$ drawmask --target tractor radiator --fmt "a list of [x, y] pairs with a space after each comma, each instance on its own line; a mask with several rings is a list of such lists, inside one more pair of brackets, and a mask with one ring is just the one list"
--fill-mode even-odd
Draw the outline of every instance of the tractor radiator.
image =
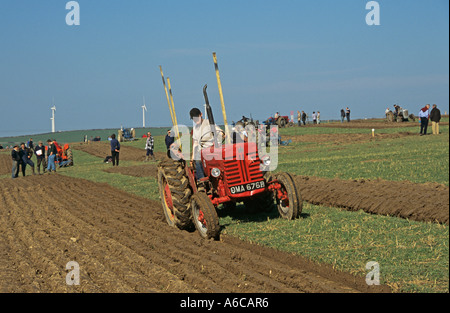
[[263, 180], [263, 174], [260, 169], [260, 160], [256, 152], [245, 153], [245, 156], [241, 155], [232, 160], [225, 160], [224, 163], [226, 179], [228, 187], [236, 186], [252, 182], [257, 182]]

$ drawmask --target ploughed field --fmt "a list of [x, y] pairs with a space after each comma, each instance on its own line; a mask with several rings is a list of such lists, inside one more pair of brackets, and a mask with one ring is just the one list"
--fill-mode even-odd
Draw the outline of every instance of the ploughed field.
[[12, 168], [12, 159], [10, 155], [11, 154], [0, 154], [0, 175], [11, 174]]
[[[368, 288], [363, 278], [356, 278], [349, 274], [335, 271], [331, 267], [314, 264], [300, 257], [244, 242], [232, 237], [222, 236], [221, 241], [204, 241], [197, 234], [177, 230], [168, 226], [164, 220], [160, 204], [113, 188], [108, 185], [64, 176], [58, 173], [10, 180], [0, 180], [0, 292], [234, 292], [349, 292], [390, 291], [387, 287]], [[80, 286], [66, 286], [66, 263], [76, 261], [80, 267]]]

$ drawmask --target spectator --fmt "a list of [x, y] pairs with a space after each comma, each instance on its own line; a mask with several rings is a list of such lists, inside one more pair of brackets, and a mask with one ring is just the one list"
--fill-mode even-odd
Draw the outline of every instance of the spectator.
[[21, 149], [19, 153], [21, 154], [22, 162], [22, 173], [24, 177], [25, 175], [25, 173], [27, 164], [31, 166], [32, 170], [32, 174], [35, 175], [35, 170], [34, 163], [31, 159], [31, 158], [33, 155], [33, 151], [30, 147], [26, 147], [25, 143], [21, 143]]
[[27, 143], [26, 147], [32, 149], [34, 152], [34, 147], [33, 140], [31, 137]]
[[433, 104], [433, 108], [430, 113], [430, 119], [432, 123], [432, 129], [433, 135], [439, 135], [440, 132], [439, 125], [441, 118], [441, 113], [436, 104]]
[[155, 157], [153, 152], [154, 148], [154, 139], [150, 132], [147, 133], [147, 138], [145, 148], [147, 152], [146, 155], [146, 161], [150, 160], [149, 159], [149, 156], [151, 156], [152, 160], [155, 160]]
[[53, 141], [54, 140], [48, 139], [47, 141], [48, 145], [47, 154], [47, 170], [50, 174], [52, 171], [56, 172], [56, 168], [55, 161], [56, 161], [57, 149]]
[[316, 115], [315, 110], [312, 115], [313, 123], [313, 124], [317, 124], [317, 113]]
[[45, 156], [45, 148], [42, 141], [39, 141], [38, 145], [36, 146], [35, 151], [37, 162], [37, 171], [40, 176], [40, 170], [41, 165], [42, 163], [43, 173], [47, 172], [46, 171]]
[[320, 124], [320, 111], [318, 111], [317, 114], [317, 124]]
[[12, 157], [12, 177], [13, 179], [18, 177], [19, 171], [19, 167], [21, 163], [21, 158], [19, 152], [19, 146], [15, 145], [13, 148], [11, 155]]
[[111, 147], [111, 151], [112, 159], [113, 166], [119, 166], [119, 161], [120, 145], [119, 141], [116, 138], [115, 134], [112, 134], [111, 137], [112, 138], [110, 142]]
[[420, 110], [419, 115], [420, 120], [421, 124], [420, 132], [420, 136], [427, 135], [427, 129], [429, 121], [429, 111], [430, 105], [428, 104]]
[[303, 111], [302, 112], [302, 120], [304, 127], [306, 125], [306, 121], [307, 117], [306, 113]]
[[347, 122], [350, 122], [350, 110], [348, 106], [346, 109], [346, 114]]
[[297, 116], [298, 126], [301, 126], [301, 115], [300, 111], [297, 111]]
[[171, 130], [168, 130], [165, 138], [165, 142], [167, 150], [167, 154], [168, 158], [171, 158], [170, 149], [171, 146], [175, 141], [174, 137], [171, 136]]
[[341, 109], [341, 123], [343, 123], [346, 115], [345, 112], [345, 110], [343, 109]]

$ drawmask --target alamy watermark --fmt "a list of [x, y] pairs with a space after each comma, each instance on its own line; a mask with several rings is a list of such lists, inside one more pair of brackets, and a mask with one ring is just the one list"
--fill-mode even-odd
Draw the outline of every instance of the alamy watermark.
[[76, 285], [80, 285], [80, 267], [78, 263], [74, 261], [71, 261], [66, 264], [66, 270], [68, 270], [69, 271], [66, 276], [66, 284], [70, 286]]
[[78, 2], [76, 1], [70, 1], [66, 3], [66, 10], [71, 10], [67, 13], [65, 21], [67, 25], [70, 26], [79, 26], [80, 24], [80, 6]]
[[380, 6], [378, 2], [376, 1], [368, 1], [366, 5], [366, 10], [370, 10], [370, 11], [366, 16], [366, 24], [370, 26], [379, 26], [380, 24]]
[[366, 277], [366, 281], [367, 285], [371, 286], [372, 285], [380, 285], [380, 267], [379, 263], [374, 261], [371, 261], [367, 263], [365, 267], [367, 270], [371, 270], [367, 273]]

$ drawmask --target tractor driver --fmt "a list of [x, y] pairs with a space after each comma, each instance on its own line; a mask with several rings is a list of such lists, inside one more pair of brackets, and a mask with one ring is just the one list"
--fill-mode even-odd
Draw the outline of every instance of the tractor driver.
[[[208, 120], [203, 119], [201, 111], [197, 108], [193, 108], [190, 112], [190, 117], [193, 121], [194, 126], [192, 134], [193, 144], [192, 148], [193, 150], [191, 161], [191, 166], [194, 161], [196, 172], [196, 179], [204, 178], [205, 174], [202, 166], [201, 157], [201, 149], [210, 147], [214, 145], [214, 135], [211, 130], [211, 126]], [[221, 139], [224, 132], [216, 125], [214, 125], [216, 130], [219, 144], [223, 141]]]

